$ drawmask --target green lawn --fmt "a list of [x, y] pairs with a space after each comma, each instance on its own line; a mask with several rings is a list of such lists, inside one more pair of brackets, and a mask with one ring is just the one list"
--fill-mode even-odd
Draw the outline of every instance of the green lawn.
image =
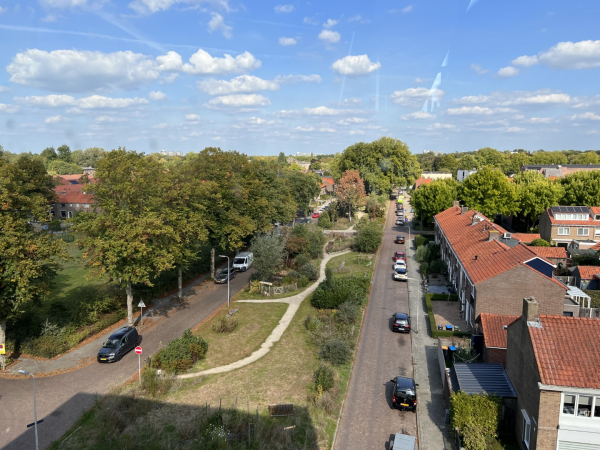
[[345, 218], [338, 218], [336, 222], [332, 222], [332, 226], [331, 229], [334, 230], [346, 230], [355, 223], [356, 223], [356, 220], [350, 222], [349, 219]]
[[[376, 259], [376, 254], [367, 254], [352, 252], [331, 259], [327, 264], [327, 267], [333, 269], [333, 276], [347, 276], [349, 275], [361, 277], [367, 277], [370, 279], [372, 275], [374, 266]], [[343, 261], [344, 263], [342, 268], [341, 264]]]

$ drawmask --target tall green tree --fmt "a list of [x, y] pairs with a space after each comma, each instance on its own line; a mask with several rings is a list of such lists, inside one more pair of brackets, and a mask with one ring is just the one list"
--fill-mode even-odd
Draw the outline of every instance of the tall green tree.
[[591, 151], [587, 151], [579, 154], [571, 160], [570, 164], [600, 164], [600, 158], [596, 152]]
[[[6, 344], [6, 321], [18, 315], [23, 311], [26, 304], [39, 302], [49, 294], [51, 282], [58, 267], [57, 257], [65, 257], [64, 247], [59, 240], [52, 241], [49, 235], [35, 233], [30, 221], [49, 221], [48, 201], [55, 198], [52, 178], [46, 174], [42, 160], [27, 155], [20, 157], [16, 163], [9, 163], [5, 156], [0, 156], [0, 231], [0, 307], [0, 344]], [[4, 355], [0, 355], [0, 361], [4, 367]]]
[[305, 173], [292, 170], [288, 170], [285, 175], [288, 186], [297, 206], [304, 214], [306, 216], [310, 210], [310, 205], [313, 200], [318, 197], [321, 189], [321, 180], [314, 173]]
[[334, 158], [334, 173], [340, 176], [348, 170], [357, 170], [361, 178], [365, 179], [367, 192], [375, 191], [380, 194], [389, 194], [394, 185], [411, 185], [421, 175], [421, 168], [417, 159], [410, 151], [407, 145], [399, 140], [385, 137], [370, 143], [359, 142], [349, 147], [339, 156]]
[[462, 200], [467, 206], [480, 212], [492, 220], [498, 214], [502, 214], [508, 216], [519, 211], [517, 198], [516, 185], [507, 178], [500, 170], [485, 166], [476, 173], [468, 177], [462, 184], [459, 192]]
[[555, 182], [545, 177], [541, 173], [533, 171], [526, 171], [516, 175], [514, 179], [517, 186], [517, 196], [520, 212], [525, 218], [527, 229], [538, 220], [539, 216], [548, 208], [553, 205], [557, 205], [563, 196], [564, 190], [559, 182]]
[[41, 152], [41, 156], [45, 158], [46, 162], [46, 165], [50, 163], [52, 161], [57, 159], [58, 155], [55, 150], [54, 147], [47, 147]]
[[74, 163], [69, 163], [62, 160], [59, 159], [52, 161], [48, 164], [47, 168], [49, 175], [59, 175], [80, 174], [84, 173], [82, 167]]
[[438, 171], [447, 172], [455, 174], [457, 169], [457, 162], [456, 158], [454, 154], [445, 154], [441, 159], [438, 165], [437, 169]]
[[177, 239], [173, 226], [169, 221], [171, 213], [167, 207], [167, 176], [161, 164], [139, 153], [121, 148], [107, 153], [98, 164], [95, 175], [96, 182], [87, 186], [88, 191], [94, 195], [94, 211], [85, 212], [75, 216], [75, 229], [83, 234], [80, 244], [86, 265], [100, 274], [107, 273], [114, 279], [126, 284], [128, 319], [128, 325], [133, 326], [133, 298], [132, 285], [138, 283], [152, 285], [152, 279], [158, 274], [173, 267], [175, 263], [171, 243]]
[[564, 195], [561, 204], [565, 205], [592, 206], [596, 206], [600, 205], [600, 171], [580, 171], [568, 175], [560, 180], [564, 190]]
[[71, 154], [71, 151], [68, 145], [64, 144], [57, 148], [57, 153], [59, 161], [60, 160], [68, 163], [72, 163], [73, 162]]
[[521, 166], [531, 164], [531, 157], [522, 151], [517, 153], [509, 154], [505, 158], [503, 170], [506, 175], [511, 176], [519, 174], [521, 171]]
[[415, 210], [416, 216], [421, 218], [426, 223], [431, 221], [434, 216], [442, 211], [452, 207], [454, 201], [458, 199], [458, 191], [459, 183], [453, 179], [441, 179], [432, 181], [430, 184], [423, 185], [414, 191], [411, 196], [411, 204]]
[[97, 147], [93, 147], [86, 149], [79, 154], [79, 151], [73, 152], [72, 156], [75, 163], [83, 167], [94, 167], [99, 160], [103, 158], [106, 153], [104, 149]]
[[282, 235], [275, 235], [270, 233], [268, 234], [260, 234], [254, 237], [251, 244], [250, 249], [254, 256], [253, 266], [256, 270], [258, 276], [260, 280], [266, 280], [278, 270], [283, 267], [286, 256], [286, 238]]
[[349, 220], [352, 221], [352, 207], [359, 205], [362, 199], [366, 197], [364, 183], [360, 176], [358, 171], [354, 170], [347, 170], [339, 181], [336, 191], [336, 194], [340, 202], [348, 207]]
[[564, 153], [560, 151], [555, 151], [549, 152], [542, 150], [540, 150], [533, 153], [531, 157], [531, 164], [538, 165], [547, 165], [558, 164], [563, 165], [568, 163], [567, 157]]
[[485, 147], [478, 150], [475, 154], [475, 158], [478, 162], [478, 166], [491, 166], [497, 168], [501, 168], [504, 163], [504, 155], [497, 150], [489, 147]]
[[473, 170], [478, 168], [479, 166], [477, 161], [474, 156], [470, 155], [471, 154], [467, 154], [462, 156], [461, 156], [457, 163], [457, 170]]

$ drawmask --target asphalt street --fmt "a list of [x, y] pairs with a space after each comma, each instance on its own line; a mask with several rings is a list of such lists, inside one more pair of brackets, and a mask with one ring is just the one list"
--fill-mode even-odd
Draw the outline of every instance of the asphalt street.
[[[45, 420], [38, 427], [40, 449], [45, 448], [53, 441], [61, 437], [75, 422], [83, 411], [94, 405], [95, 394], [105, 394], [138, 373], [138, 358], [134, 352], [130, 352], [119, 362], [112, 364], [101, 364], [95, 363], [81, 369], [55, 376], [36, 379], [38, 420]], [[0, 379], [0, 449], [35, 449], [34, 427], [27, 429], [26, 425], [34, 422], [33, 393], [32, 378], [25, 379]], [[184, 330], [195, 326], [208, 317], [217, 309], [227, 302], [227, 285], [213, 285], [194, 298], [187, 302], [178, 310], [168, 315], [142, 335], [142, 365], [148, 356], [153, 355], [164, 344], [181, 335]], [[231, 292], [232, 296], [244, 287], [248, 282], [251, 272], [241, 272], [231, 282]]]
[[410, 313], [407, 283], [393, 280], [393, 255], [395, 251], [405, 250], [404, 245], [393, 243], [396, 235], [403, 234], [408, 242], [408, 237], [404, 226], [395, 226], [395, 204], [389, 208], [383, 240], [375, 273], [356, 358], [336, 438], [335, 449], [388, 449], [390, 439], [395, 433], [404, 431], [416, 437], [416, 412], [394, 410], [391, 405], [392, 391], [391, 379], [397, 376], [413, 377], [413, 370], [411, 344], [411, 335], [391, 332], [391, 316], [397, 312]]

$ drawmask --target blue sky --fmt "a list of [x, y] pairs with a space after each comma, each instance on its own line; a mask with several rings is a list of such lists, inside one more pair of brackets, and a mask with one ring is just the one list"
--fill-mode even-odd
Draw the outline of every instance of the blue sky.
[[107, 149], [123, 146], [140, 151], [198, 151], [210, 145], [251, 154], [270, 154], [304, 152], [335, 153], [354, 143], [389, 136], [405, 141], [415, 154], [425, 149], [445, 152], [466, 151], [488, 146], [500, 149], [599, 149], [600, 99], [600, 38], [597, 28], [600, 4], [591, 0], [555, 1], [438, 0], [291, 2], [217, 0], [0, 0], [0, 128], [0, 143], [6, 150], [39, 152], [46, 147], [67, 144], [73, 149], [97, 146]]

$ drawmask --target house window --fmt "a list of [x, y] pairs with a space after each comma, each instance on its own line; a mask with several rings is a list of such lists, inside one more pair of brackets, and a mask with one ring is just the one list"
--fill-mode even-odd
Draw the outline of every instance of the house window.
[[73, 217], [73, 213], [72, 211], [68, 211], [68, 218], [72, 218]]
[[523, 421], [523, 434], [522, 438], [526, 448], [529, 448], [530, 442], [531, 427], [531, 423], [527, 413], [525, 409], [522, 409]]
[[564, 414], [574, 415], [575, 408], [576, 396], [574, 395], [565, 394], [564, 397], [563, 406], [562, 410]]
[[595, 231], [595, 237], [600, 237], [600, 228], [596, 228]]
[[66, 211], [62, 210], [61, 209], [60, 214], [61, 218], [66, 218]]
[[589, 396], [579, 396], [578, 400], [577, 415], [579, 417], [591, 417], [592, 403], [593, 397]]
[[589, 229], [587, 228], [578, 228], [577, 231], [577, 235], [580, 236], [589, 236]]
[[88, 204], [84, 204], [84, 206], [83, 204], [84, 208], [88, 208], [91, 206]]
[[65, 203], [61, 203], [61, 207], [65, 208], [64, 207], [67, 205]]
[[80, 207], [80, 204], [75, 204], [75, 207], [78, 208]]
[[593, 417], [596, 418], [600, 419], [600, 397], [595, 397], [595, 404], [594, 408]]
[[559, 227], [558, 230], [558, 235], [569, 235], [570, 233], [570, 228], [565, 228]]

